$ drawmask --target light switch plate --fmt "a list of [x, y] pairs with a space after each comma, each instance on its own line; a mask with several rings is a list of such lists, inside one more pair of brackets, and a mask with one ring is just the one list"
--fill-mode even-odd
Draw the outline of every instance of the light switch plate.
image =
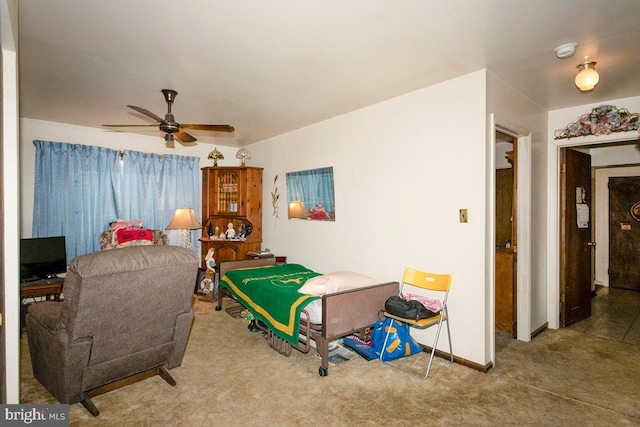
[[468, 221], [468, 210], [466, 209], [460, 209], [459, 214], [460, 220], [459, 218], [460, 223], [467, 223]]

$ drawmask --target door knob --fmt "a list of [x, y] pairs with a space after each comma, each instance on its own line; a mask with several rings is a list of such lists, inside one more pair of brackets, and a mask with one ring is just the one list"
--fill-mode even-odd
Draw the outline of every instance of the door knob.
[[594, 246], [594, 247], [596, 246], [596, 242], [588, 242], [587, 245], [590, 246]]

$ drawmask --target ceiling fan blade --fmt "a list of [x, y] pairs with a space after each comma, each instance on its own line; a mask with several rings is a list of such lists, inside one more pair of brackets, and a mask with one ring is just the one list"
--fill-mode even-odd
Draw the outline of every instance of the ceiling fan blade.
[[173, 133], [173, 136], [181, 142], [186, 142], [186, 143], [190, 142], [194, 142], [198, 140], [192, 136], [184, 131], [179, 131], [181, 132]]
[[143, 125], [139, 124], [104, 124], [103, 127], [156, 127], [159, 125], [155, 124], [147, 124]]
[[200, 124], [181, 124], [181, 128], [188, 128], [198, 130], [212, 131], [225, 132], [234, 132], [235, 130], [233, 126], [227, 125], [222, 125]]
[[144, 108], [133, 105], [127, 105], [127, 107], [157, 122], [156, 124], [139, 124], [135, 125], [121, 124], [110, 124], [102, 126], [113, 128], [120, 127], [158, 127], [160, 131], [164, 132], [164, 138], [167, 146], [171, 146], [175, 138], [183, 145], [194, 143], [197, 139], [183, 130], [189, 128], [199, 130], [219, 132], [235, 132], [234, 126], [226, 125], [200, 124], [185, 124], [181, 125], [175, 121], [173, 114], [171, 112], [171, 106], [177, 94], [176, 90], [162, 89], [167, 104], [168, 110], [164, 118], [163, 118]]
[[165, 120], [155, 114], [144, 108], [131, 105], [126, 106], [140, 113], [157, 121], [158, 122], [164, 122]]

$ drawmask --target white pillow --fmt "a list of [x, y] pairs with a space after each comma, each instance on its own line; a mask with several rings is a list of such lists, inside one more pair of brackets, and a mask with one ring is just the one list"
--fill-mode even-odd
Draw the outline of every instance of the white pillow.
[[326, 293], [326, 285], [328, 278], [324, 275], [320, 275], [307, 280], [302, 287], [298, 289], [299, 293], [311, 295], [322, 295]]
[[368, 276], [359, 273], [347, 271], [341, 272], [336, 272], [314, 277], [306, 281], [304, 285], [299, 290], [300, 293], [312, 295], [322, 295], [374, 285], [381, 282]]

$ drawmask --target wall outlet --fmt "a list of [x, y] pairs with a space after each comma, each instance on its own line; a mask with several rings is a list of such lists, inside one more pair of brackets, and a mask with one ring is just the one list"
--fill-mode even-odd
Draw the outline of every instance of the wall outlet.
[[460, 223], [467, 223], [468, 221], [468, 209], [460, 209], [459, 212], [459, 219]]

